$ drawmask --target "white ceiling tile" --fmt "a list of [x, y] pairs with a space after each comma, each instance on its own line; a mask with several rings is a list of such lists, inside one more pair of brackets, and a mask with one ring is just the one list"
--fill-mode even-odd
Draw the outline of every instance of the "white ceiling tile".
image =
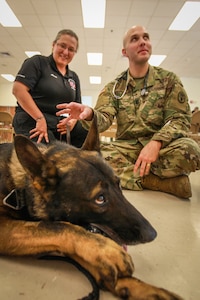
[[[6, 73], [17, 72], [26, 56], [24, 50], [32, 50], [39, 51], [45, 55], [50, 55], [52, 43], [60, 29], [67, 28], [73, 29], [78, 34], [80, 46], [78, 52], [69, 66], [76, 71], [80, 78], [83, 96], [85, 92], [94, 91], [98, 94], [105, 84], [114, 78], [124, 70], [128, 68], [128, 60], [121, 55], [122, 39], [125, 31], [135, 24], [142, 25], [146, 27], [150, 34], [153, 50], [153, 54], [167, 54], [167, 57], [161, 66], [169, 69], [181, 77], [200, 77], [200, 20], [198, 20], [188, 32], [180, 32], [168, 31], [168, 28], [176, 14], [186, 0], [107, 0], [106, 11], [106, 20], [104, 29], [84, 29], [83, 24], [80, 0], [7, 0], [9, 4], [21, 22], [22, 22], [23, 28], [5, 28], [0, 25], [0, 51], [6, 51], [10, 52], [12, 56], [10, 58], [0, 57], [0, 73]], [[86, 52], [100, 52], [103, 52], [103, 66], [88, 66]], [[89, 85], [89, 75], [99, 75], [100, 73], [102, 77], [102, 85]], [[0, 84], [6, 81], [0, 78]]]

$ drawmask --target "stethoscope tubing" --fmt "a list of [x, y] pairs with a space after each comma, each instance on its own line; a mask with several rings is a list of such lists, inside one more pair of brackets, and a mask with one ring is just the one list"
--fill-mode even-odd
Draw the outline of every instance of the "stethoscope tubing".
[[[124, 90], [122, 94], [121, 95], [121, 96], [116, 95], [115, 90], [116, 92], [116, 87], [119, 81], [124, 75], [124, 74], [119, 78], [116, 79], [112, 90], [112, 93], [115, 99], [119, 100], [123, 98], [127, 90], [128, 84], [128, 70], [127, 72], [127, 76], [126, 85]], [[147, 87], [147, 83], [149, 72], [149, 68], [144, 78], [144, 86], [142, 90], [141, 91], [141, 96], [147, 96], [148, 94]]]

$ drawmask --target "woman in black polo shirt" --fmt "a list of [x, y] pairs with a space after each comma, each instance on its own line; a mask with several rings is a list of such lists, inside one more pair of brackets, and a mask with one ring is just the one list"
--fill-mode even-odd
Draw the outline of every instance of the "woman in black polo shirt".
[[[13, 121], [13, 126], [16, 134], [23, 134], [29, 137], [34, 141], [48, 143], [56, 140], [66, 140], [66, 136], [61, 133], [66, 132], [66, 126], [62, 124], [63, 117], [56, 117], [56, 105], [60, 103], [71, 102], [76, 102], [81, 103], [81, 98], [80, 83], [77, 74], [69, 69], [68, 65], [72, 60], [78, 49], [78, 37], [72, 30], [64, 29], [57, 34], [52, 46], [52, 54], [48, 57], [40, 55], [36, 55], [25, 60], [20, 69], [16, 77], [13, 87], [13, 93], [17, 100], [18, 105], [16, 111]], [[80, 122], [76, 120], [72, 120], [68, 125], [68, 132], [70, 129], [70, 134], [71, 144], [80, 148], [88, 132], [82, 126]]]

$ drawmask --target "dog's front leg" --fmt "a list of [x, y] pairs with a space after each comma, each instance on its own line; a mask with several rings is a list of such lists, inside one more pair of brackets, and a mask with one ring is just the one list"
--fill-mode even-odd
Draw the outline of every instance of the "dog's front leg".
[[117, 283], [113, 292], [113, 293], [121, 299], [132, 300], [183, 300], [182, 298], [175, 294], [171, 292], [164, 289], [153, 286], [139, 280], [139, 279], [132, 277], [128, 277], [130, 278], [124, 278], [118, 279]]
[[92, 274], [101, 287], [105, 287], [110, 290], [114, 288], [119, 277], [131, 276], [133, 272], [133, 264], [131, 258], [123, 249], [110, 239], [98, 234], [94, 234], [87, 231], [80, 226], [76, 226], [70, 223], [60, 222], [28, 222], [1, 218], [0, 245], [0, 254], [7, 255], [23, 256], [26, 255], [39, 255], [43, 254], [56, 253], [68, 256], [76, 260]]
[[[103, 236], [99, 234], [95, 234], [88, 232], [84, 230], [84, 234], [81, 233], [78, 237], [79, 241], [75, 240], [73, 242], [75, 249], [74, 253], [70, 256], [74, 259], [92, 274], [96, 280], [100, 288], [106, 289], [112, 292], [117, 282], [118, 278], [130, 276], [132, 275], [134, 270], [134, 266], [131, 258], [125, 250], [120, 246], [114, 242], [110, 239]], [[83, 230], [81, 227], [81, 231]]]

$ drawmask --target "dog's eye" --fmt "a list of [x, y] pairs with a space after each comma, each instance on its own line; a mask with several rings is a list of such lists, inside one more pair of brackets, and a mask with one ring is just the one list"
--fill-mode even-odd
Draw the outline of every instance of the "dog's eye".
[[102, 195], [99, 195], [95, 200], [95, 202], [99, 205], [101, 205], [105, 203], [105, 199], [104, 195], [100, 194]]

